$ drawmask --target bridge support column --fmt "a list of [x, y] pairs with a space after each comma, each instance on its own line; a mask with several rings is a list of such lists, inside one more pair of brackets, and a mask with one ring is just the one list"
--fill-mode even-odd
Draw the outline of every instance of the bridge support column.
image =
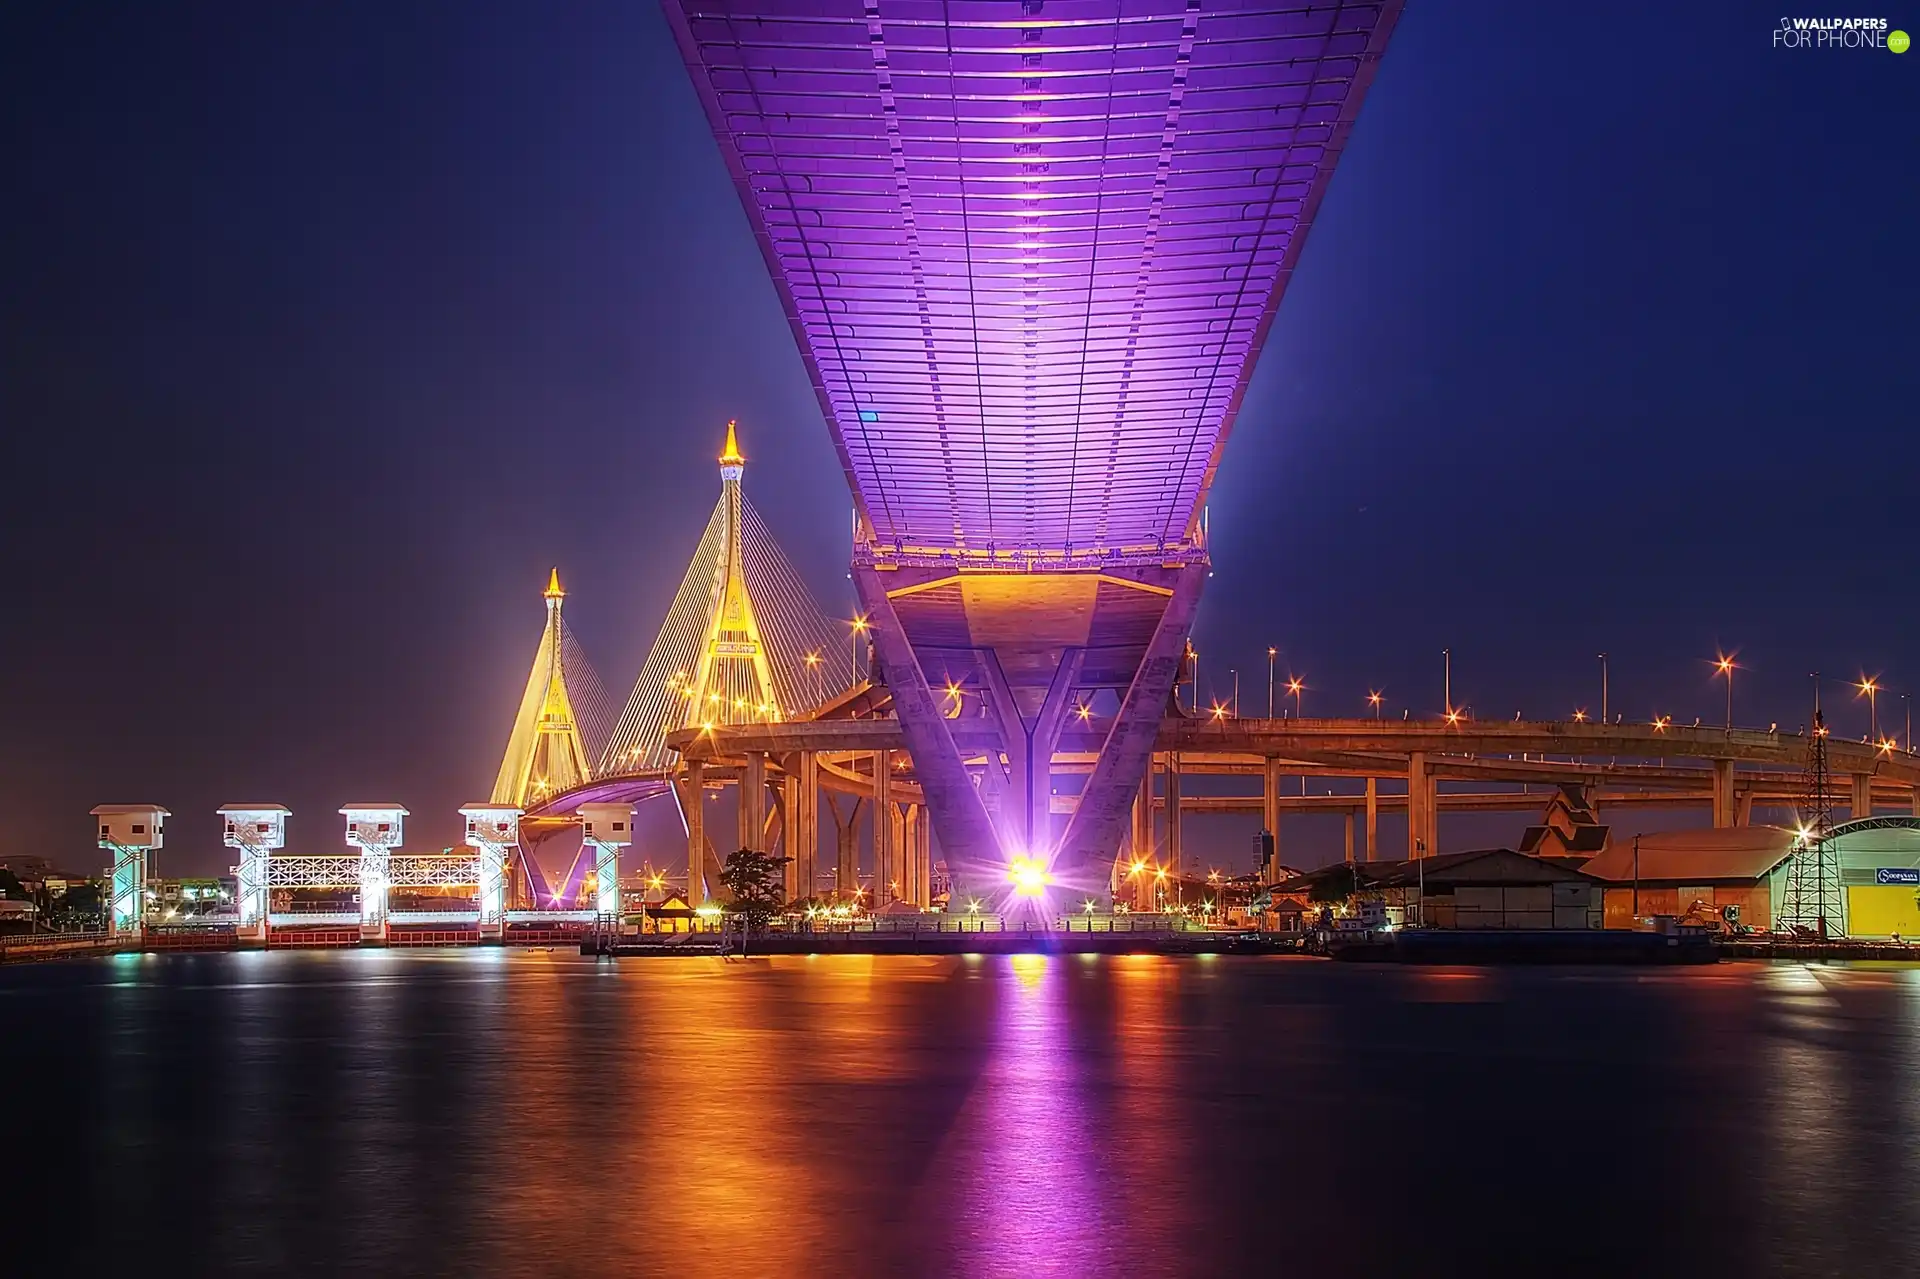
[[870, 900], [871, 909], [877, 911], [893, 900], [891, 885], [896, 876], [894, 865], [895, 831], [898, 814], [891, 797], [892, 752], [887, 750], [873, 752], [874, 767], [873, 788], [873, 888]]
[[[1151, 912], [1153, 904], [1155, 856], [1153, 835], [1154, 763], [1150, 757], [1137, 789], [1132, 810], [1132, 836], [1129, 863], [1129, 873], [1131, 877], [1132, 909], [1142, 912]], [[1137, 864], [1142, 868], [1136, 872], [1130, 868]]]
[[1920, 816], [1920, 786], [1917, 786], [1912, 789], [1910, 796], [1910, 813], [1915, 816]]
[[1731, 759], [1713, 759], [1712, 824], [1714, 828], [1729, 828], [1735, 824], [1734, 777], [1735, 762]]
[[923, 803], [919, 808], [920, 818], [916, 848], [917, 880], [917, 902], [923, 909], [931, 907], [932, 867], [932, 827], [930, 815]]
[[758, 851], [765, 851], [766, 795], [766, 758], [764, 752], [748, 750], [745, 754], [745, 766], [739, 783], [738, 830], [738, 847]]
[[1746, 827], [1752, 825], [1752, 811], [1754, 800], [1754, 793], [1750, 790], [1736, 792], [1735, 813], [1735, 825], [1739, 827]]
[[787, 902], [799, 900], [803, 895], [800, 889], [801, 879], [797, 832], [799, 801], [799, 780], [795, 771], [789, 769], [780, 782], [776, 795], [776, 805], [779, 815], [779, 852], [784, 858], [783, 868], [784, 895]]
[[1431, 854], [1433, 850], [1430, 828], [1430, 810], [1432, 795], [1432, 786], [1425, 752], [1416, 751], [1409, 754], [1407, 803], [1408, 849], [1407, 855], [1410, 860]]
[[789, 778], [787, 855], [793, 859], [789, 866], [790, 882], [790, 899], [812, 899], [816, 893], [819, 816], [819, 760], [813, 751], [798, 752], [797, 775]]
[[690, 761], [685, 764], [682, 778], [677, 781], [675, 788], [688, 841], [688, 878], [687, 901], [689, 908], [696, 908], [706, 900], [704, 877], [705, 832], [704, 821], [704, 765], [698, 761]]
[[1854, 821], [1872, 816], [1873, 809], [1872, 800], [1872, 773], [1856, 773], [1851, 776], [1851, 816]]
[[1355, 859], [1355, 812], [1352, 808], [1345, 811], [1344, 834], [1344, 858], [1347, 863], [1352, 863]]
[[[1183, 872], [1182, 791], [1179, 754], [1169, 751], [1166, 755], [1166, 769], [1164, 778], [1166, 830], [1166, 866], [1172, 879], [1179, 879]], [[1166, 887], [1170, 893], [1173, 885], [1169, 883]]]
[[1378, 859], [1377, 829], [1378, 813], [1377, 780], [1375, 777], [1369, 776], [1366, 780], [1366, 791], [1365, 859], [1370, 863]]
[[1263, 781], [1263, 828], [1272, 837], [1274, 856], [1265, 881], [1270, 884], [1280, 882], [1280, 843], [1279, 838], [1280, 814], [1281, 760], [1276, 757], [1268, 757], [1264, 760]]
[[834, 822], [836, 837], [836, 851], [834, 891], [837, 899], [849, 903], [855, 900], [858, 887], [858, 831], [860, 811], [864, 801], [858, 795], [851, 798], [847, 817], [842, 821], [838, 800], [829, 792], [827, 799], [829, 812]]
[[886, 880], [889, 902], [902, 901], [910, 898], [904, 867], [908, 854], [911, 833], [908, 827], [905, 806], [892, 802], [888, 807], [890, 834]]

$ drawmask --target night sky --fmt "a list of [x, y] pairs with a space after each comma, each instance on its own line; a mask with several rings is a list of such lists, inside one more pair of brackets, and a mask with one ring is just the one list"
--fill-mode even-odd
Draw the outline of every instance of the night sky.
[[[488, 791], [537, 639], [546, 569], [561, 567], [571, 621], [612, 689], [635, 676], [718, 490], [713, 460], [725, 419], [740, 420], [749, 494], [831, 612], [849, 613], [847, 491], [765, 267], [659, 12], [648, 4], [14, 2], [0, 8], [0, 118], [8, 177], [0, 268], [0, 544], [9, 601], [0, 615], [0, 848], [91, 869], [89, 806], [150, 799], [173, 809], [163, 874], [223, 869], [213, 808], [231, 800], [290, 804], [297, 852], [334, 847], [342, 801], [394, 799], [412, 808], [417, 845], [457, 839], [456, 805]], [[1920, 53], [1773, 50], [1778, 11], [1752, 4], [1414, 3], [1400, 24], [1265, 349], [1210, 506], [1215, 570], [1197, 631], [1205, 694], [1225, 695], [1238, 665], [1245, 710], [1265, 709], [1265, 647], [1308, 680], [1307, 714], [1361, 714], [1368, 687], [1384, 687], [1389, 715], [1441, 709], [1441, 649], [1454, 651], [1454, 698], [1482, 717], [1557, 717], [1599, 702], [1597, 651], [1610, 652], [1615, 711], [1717, 719], [1723, 696], [1704, 659], [1739, 649], [1736, 719], [1804, 723], [1812, 670], [1920, 689], [1914, 514], [1920, 407]], [[1839, 733], [1864, 734], [1867, 709], [1837, 682], [1827, 692]], [[1336, 825], [1308, 837], [1290, 863], [1338, 856]], [[1887, 692], [1881, 727], [1903, 730], [1898, 692]]]

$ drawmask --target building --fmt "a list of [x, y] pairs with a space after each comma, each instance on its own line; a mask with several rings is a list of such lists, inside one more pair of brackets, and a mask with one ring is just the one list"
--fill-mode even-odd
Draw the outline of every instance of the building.
[[1585, 784], [1563, 783], [1558, 786], [1538, 824], [1527, 827], [1523, 834], [1518, 851], [1529, 855], [1589, 858], [1605, 850], [1610, 841], [1610, 826], [1601, 823], [1590, 801]]
[[1794, 832], [1770, 825], [1653, 833], [1617, 842], [1583, 865], [1583, 872], [1605, 883], [1605, 927], [1634, 928], [1637, 920], [1657, 915], [1721, 919], [1768, 932], [1777, 918], [1784, 891], [1786, 867], [1796, 839]]
[[1353, 899], [1371, 897], [1384, 903], [1388, 920], [1395, 925], [1451, 929], [1589, 930], [1601, 928], [1604, 884], [1562, 859], [1536, 857], [1508, 849], [1486, 849], [1387, 863], [1340, 863], [1275, 886], [1273, 895], [1352, 908]]
[[1920, 816], [1881, 816], [1843, 823], [1833, 827], [1825, 844], [1838, 859], [1845, 913], [1845, 934], [1863, 940], [1920, 939]]
[[685, 933], [693, 930], [695, 911], [688, 905], [685, 894], [674, 892], [661, 902], [648, 904], [645, 908], [645, 931], [656, 933]]

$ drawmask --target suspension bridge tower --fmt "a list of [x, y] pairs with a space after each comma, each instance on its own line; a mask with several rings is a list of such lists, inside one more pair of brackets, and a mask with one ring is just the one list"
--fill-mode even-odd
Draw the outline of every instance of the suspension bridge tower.
[[[709, 779], [699, 765], [684, 766], [666, 744], [667, 735], [680, 729], [783, 722], [804, 716], [852, 683], [853, 663], [847, 632], [824, 614], [742, 490], [745, 465], [735, 422], [728, 422], [719, 462], [722, 490], [660, 632], [614, 730], [600, 767], [602, 777], [648, 774], [671, 778], [689, 840], [689, 902], [698, 905], [719, 868], [718, 856], [706, 834], [700, 805]], [[740, 779], [741, 844], [759, 847], [765, 822], [767, 779], [759, 775]]]
[[563, 608], [566, 593], [554, 568], [543, 596], [546, 604], [546, 622], [503, 760], [490, 797], [491, 802], [523, 808], [547, 795], [566, 791], [593, 780], [594, 742], [589, 741], [593, 709], [606, 700], [564, 619]]

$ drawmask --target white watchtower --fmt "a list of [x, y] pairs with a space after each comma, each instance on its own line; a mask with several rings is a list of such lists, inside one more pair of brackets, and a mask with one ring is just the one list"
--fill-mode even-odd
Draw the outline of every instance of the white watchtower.
[[143, 927], [148, 854], [163, 846], [163, 820], [171, 814], [161, 806], [146, 804], [98, 805], [90, 811], [98, 826], [98, 846], [115, 854], [110, 873], [109, 921], [112, 932], [138, 938]]
[[583, 841], [595, 849], [596, 911], [604, 919], [620, 915], [619, 850], [632, 844], [632, 805], [600, 803], [582, 804], [578, 811], [583, 826]]
[[240, 863], [233, 869], [238, 883], [236, 904], [241, 929], [254, 929], [264, 924], [269, 908], [269, 860], [273, 851], [284, 847], [286, 822], [291, 810], [278, 804], [228, 804], [216, 810], [224, 821], [223, 844], [240, 852]]
[[363, 937], [370, 931], [383, 935], [387, 919], [391, 854], [402, 843], [403, 821], [409, 810], [397, 804], [383, 803], [364, 803], [345, 806], [338, 811], [346, 820], [346, 843], [359, 850], [359, 880]]
[[523, 810], [514, 804], [474, 803], [462, 807], [460, 812], [466, 819], [465, 844], [478, 850], [478, 907], [480, 931], [483, 938], [504, 936], [507, 851], [519, 844], [518, 822]]

